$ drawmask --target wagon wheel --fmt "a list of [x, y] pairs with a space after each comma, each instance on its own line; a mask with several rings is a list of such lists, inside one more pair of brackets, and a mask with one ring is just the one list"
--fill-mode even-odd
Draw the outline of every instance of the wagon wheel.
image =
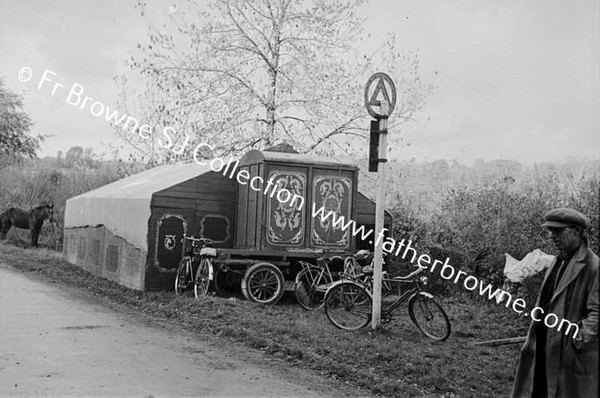
[[250, 301], [262, 304], [274, 304], [278, 302], [282, 296], [284, 291], [284, 277], [280, 270], [275, 266], [269, 263], [257, 263], [248, 268], [242, 280], [241, 287], [245, 298]]

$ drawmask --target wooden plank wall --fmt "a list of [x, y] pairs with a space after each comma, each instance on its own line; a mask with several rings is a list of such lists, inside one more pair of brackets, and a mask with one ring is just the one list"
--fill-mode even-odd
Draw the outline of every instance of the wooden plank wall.
[[225, 216], [230, 222], [230, 237], [225, 243], [216, 243], [215, 247], [232, 248], [235, 238], [235, 224], [238, 182], [219, 173], [212, 171], [155, 193], [151, 201], [152, 213], [148, 223], [148, 249], [146, 283], [146, 288], [150, 290], [170, 288], [174, 280], [174, 272], [165, 272], [154, 266], [154, 261], [156, 249], [157, 222], [164, 213], [181, 215], [187, 222], [187, 234], [199, 236], [200, 222], [204, 216], [213, 215]]
[[[239, 184], [239, 199], [237, 205], [237, 220], [235, 220], [236, 239], [235, 246], [237, 248], [259, 249], [264, 227], [262, 219], [264, 196], [262, 191], [260, 192], [250, 188], [248, 184]], [[264, 181], [263, 171], [265, 166], [262, 163], [242, 166], [238, 169], [248, 171], [251, 179], [256, 176], [261, 176]], [[264, 191], [266, 185], [263, 183], [260, 189]]]
[[[375, 202], [369, 200], [366, 196], [359, 192], [358, 192], [355, 203], [356, 203], [356, 220], [358, 224], [375, 224], [375, 214], [376, 206]], [[387, 212], [385, 212], [384, 217], [384, 225], [391, 225], [392, 221], [391, 215]]]

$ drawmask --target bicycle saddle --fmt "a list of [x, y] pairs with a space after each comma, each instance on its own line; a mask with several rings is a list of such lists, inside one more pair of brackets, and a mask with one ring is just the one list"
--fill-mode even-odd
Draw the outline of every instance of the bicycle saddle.
[[357, 260], [363, 260], [367, 258], [371, 253], [367, 250], [363, 249], [356, 252], [355, 256]]

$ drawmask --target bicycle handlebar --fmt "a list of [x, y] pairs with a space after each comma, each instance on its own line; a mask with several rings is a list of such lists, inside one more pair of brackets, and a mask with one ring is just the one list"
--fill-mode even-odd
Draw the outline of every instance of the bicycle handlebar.
[[[417, 267], [419, 268], [405, 276], [396, 276], [390, 279], [395, 280], [407, 280], [411, 279], [418, 274], [422, 272], [425, 268], [421, 267]], [[363, 273], [368, 275], [372, 275], [373, 273], [373, 267], [369, 266], [365, 266], [364, 268], [363, 266]]]
[[405, 280], [413, 278], [413, 277], [422, 272], [426, 268], [420, 267], [419, 266], [416, 270], [409, 274], [405, 276], [397, 276], [392, 278], [392, 279]]

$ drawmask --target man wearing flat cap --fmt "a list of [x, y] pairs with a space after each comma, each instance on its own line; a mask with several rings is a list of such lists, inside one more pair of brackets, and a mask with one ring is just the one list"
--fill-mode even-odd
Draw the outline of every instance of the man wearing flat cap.
[[[536, 305], [544, 311], [537, 312], [535, 317], [541, 321], [532, 320], [526, 341], [522, 348], [512, 393], [512, 397], [546, 397], [585, 398], [598, 396], [598, 360], [599, 258], [588, 247], [586, 231], [590, 226], [588, 218], [576, 210], [568, 208], [560, 208], [549, 211], [545, 216], [546, 221], [542, 226], [548, 229], [549, 235], [559, 253], [547, 271]], [[568, 328], [569, 323], [564, 322], [560, 331], [556, 319], [568, 321], [576, 325]], [[556, 318], [551, 316], [546, 323], [543, 319], [550, 313], [555, 314]]]

